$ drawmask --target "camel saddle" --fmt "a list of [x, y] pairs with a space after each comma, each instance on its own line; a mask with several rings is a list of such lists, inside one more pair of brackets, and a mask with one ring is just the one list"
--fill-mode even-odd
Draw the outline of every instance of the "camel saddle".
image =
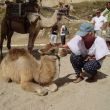
[[6, 9], [6, 17], [10, 23], [11, 20], [21, 23], [25, 24], [23, 25], [27, 27], [27, 24], [29, 27], [30, 24], [28, 18], [27, 20], [26, 9], [26, 3], [17, 3], [13, 2], [9, 2], [5, 4], [7, 5]]
[[15, 16], [16, 17], [22, 18], [26, 16], [26, 14], [25, 7], [26, 9], [25, 3], [19, 3], [9, 2], [5, 5], [7, 5], [6, 10], [6, 16], [10, 18], [11, 16], [12, 20]]
[[27, 17], [27, 13], [32, 12], [36, 12], [36, 8], [39, 8], [37, 4], [31, 3], [19, 3], [11, 2], [7, 2], [6, 5], [7, 5], [6, 10], [6, 17], [10, 23], [11, 20], [21, 23], [23, 23], [27, 28], [30, 24], [30, 23]]
[[7, 5], [6, 9], [6, 17], [9, 19], [13, 19], [15, 21], [19, 21], [17, 22], [24, 21], [27, 17], [27, 13], [31, 12], [33, 12], [31, 13], [36, 12], [36, 8], [38, 9], [37, 11], [39, 11], [39, 7], [37, 4], [31, 3], [21, 3], [9, 2], [5, 4]]

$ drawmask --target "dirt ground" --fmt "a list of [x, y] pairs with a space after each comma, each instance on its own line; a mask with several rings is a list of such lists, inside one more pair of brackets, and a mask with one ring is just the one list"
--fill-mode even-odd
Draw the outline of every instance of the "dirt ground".
[[[84, 80], [81, 82], [77, 84], [73, 83], [73, 80], [75, 77], [74, 71], [70, 63], [69, 58], [70, 55], [65, 56], [67, 57], [61, 58], [61, 68], [60, 75], [58, 80], [56, 80], [56, 84], [57, 84], [59, 88], [58, 91], [51, 93], [45, 96], [38, 96], [37, 94], [29, 92], [22, 90], [19, 84], [12, 83], [8, 83], [1, 81], [0, 82], [0, 110], [110, 110], [110, 65], [110, 56], [106, 58], [101, 69], [99, 70], [96, 81], [91, 83], [89, 83]], [[22, 36], [19, 34], [15, 34], [17, 35], [13, 37], [12, 42], [13, 46], [15, 44], [27, 44], [27, 41], [28, 37], [26, 37], [27, 35]], [[36, 43], [46, 43], [50, 40], [48, 39], [38, 39], [37, 38]]]

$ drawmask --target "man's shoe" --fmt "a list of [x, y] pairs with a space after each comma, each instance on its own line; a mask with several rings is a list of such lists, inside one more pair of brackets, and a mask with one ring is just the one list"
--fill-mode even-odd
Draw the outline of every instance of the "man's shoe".
[[77, 83], [78, 83], [84, 79], [84, 78], [79, 76], [75, 81], [72, 82]]

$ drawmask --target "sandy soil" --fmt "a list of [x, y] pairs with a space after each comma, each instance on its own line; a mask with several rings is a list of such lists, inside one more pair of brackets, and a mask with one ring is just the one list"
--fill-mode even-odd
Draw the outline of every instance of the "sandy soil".
[[[61, 59], [61, 69], [59, 78], [56, 82], [59, 88], [58, 91], [51, 93], [45, 96], [38, 96], [37, 94], [29, 92], [27, 92], [21, 89], [20, 85], [15, 83], [8, 83], [1, 81], [0, 82], [0, 110], [110, 110], [110, 57], [107, 57], [104, 62], [102, 67], [99, 71], [98, 76], [97, 74], [97, 79], [95, 82], [89, 83], [84, 80], [81, 82], [77, 84], [73, 83], [73, 79], [75, 78], [74, 70], [73, 70], [69, 60], [69, 55]], [[25, 39], [23, 38], [16, 39], [16, 41], [20, 41], [24, 43], [22, 39]]]

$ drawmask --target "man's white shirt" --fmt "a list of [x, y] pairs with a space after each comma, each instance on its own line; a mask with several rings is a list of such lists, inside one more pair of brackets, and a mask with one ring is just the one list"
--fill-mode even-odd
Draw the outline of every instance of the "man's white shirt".
[[106, 21], [107, 23], [107, 18], [101, 15], [101, 16], [98, 17], [98, 16], [93, 17], [91, 22], [94, 23], [94, 30], [101, 30], [101, 28]]

